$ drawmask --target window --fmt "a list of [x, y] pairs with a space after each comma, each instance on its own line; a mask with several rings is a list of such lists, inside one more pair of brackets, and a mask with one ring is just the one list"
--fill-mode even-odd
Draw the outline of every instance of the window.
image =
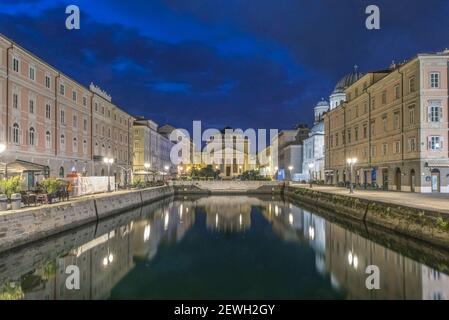
[[387, 102], [387, 95], [386, 91], [383, 91], [382, 94], [382, 103], [384, 106]]
[[363, 138], [366, 139], [367, 137], [367, 130], [368, 132], [367, 126], [365, 123], [363, 126]]
[[342, 143], [345, 144], [346, 144], [346, 136], [345, 131], [342, 131], [342, 135], [341, 133], [342, 137]]
[[18, 95], [19, 94], [15, 93], [13, 95], [13, 108], [17, 109], [18, 107]]
[[387, 131], [388, 122], [387, 115], [383, 115], [382, 119], [382, 123], [384, 132]]
[[359, 129], [357, 126], [354, 130], [354, 137], [355, 141], [358, 141], [359, 137]]
[[86, 154], [87, 154], [87, 142], [85, 139], [83, 142], [83, 153]]
[[385, 156], [387, 154], [388, 150], [388, 144], [386, 143], [385, 142], [382, 146], [382, 155]]
[[371, 101], [371, 110], [375, 110], [375, 101], [376, 103], [374, 96]]
[[50, 88], [51, 84], [51, 80], [49, 76], [47, 74], [45, 77], [45, 84], [46, 88]]
[[395, 148], [394, 152], [396, 153], [400, 153], [400, 141], [395, 141]]
[[87, 119], [84, 118], [83, 121], [83, 130], [86, 131], [87, 131], [88, 124]]
[[355, 117], [357, 118], [359, 115], [359, 109], [357, 105], [355, 108]]
[[337, 147], [339, 143], [338, 140], [338, 135], [339, 137], [338, 133], [336, 133], [335, 138], [335, 144]]
[[416, 87], [415, 89], [415, 77], [413, 76], [409, 78], [409, 91], [410, 93], [415, 91]]
[[35, 68], [31, 66], [29, 68], [29, 78], [34, 81], [35, 79]]
[[375, 120], [371, 121], [370, 126], [370, 130], [371, 136], [372, 138], [375, 134]]
[[442, 111], [441, 103], [439, 102], [431, 102], [431, 104], [429, 108], [429, 121], [432, 122], [440, 122], [442, 118]]
[[16, 123], [14, 123], [13, 128], [13, 143], [18, 144], [19, 144], [19, 125]]
[[17, 58], [13, 58], [13, 71], [18, 72], [19, 72], [19, 60]]
[[63, 133], [60, 137], [60, 142], [61, 146], [64, 146], [65, 144], [65, 137]]
[[434, 72], [430, 73], [430, 87], [433, 88], [439, 88], [440, 78], [440, 74], [437, 72]]
[[77, 116], [75, 115], [73, 115], [73, 127], [76, 128], [77, 126]]
[[408, 147], [409, 151], [416, 151], [416, 138], [414, 137], [408, 139]]
[[411, 125], [415, 124], [415, 106], [413, 105], [408, 107], [410, 108], [408, 109], [409, 113], [409, 124]]
[[34, 114], [34, 101], [35, 100], [31, 99], [29, 101], [29, 112], [32, 114]]
[[429, 138], [429, 149], [432, 150], [442, 150], [443, 148], [443, 142], [441, 137], [439, 136], [432, 136], [430, 137]]
[[48, 130], [46, 133], [45, 143], [46, 141], [46, 147], [47, 149], [51, 148], [51, 134]]
[[399, 112], [395, 112], [394, 115], [394, 129], [399, 129], [400, 127], [400, 114]]
[[46, 109], [45, 114], [47, 119], [51, 119], [51, 108], [50, 104], [46, 104]]
[[397, 85], [394, 87], [395, 93], [395, 99], [399, 99], [400, 97], [400, 89], [399, 85]]
[[98, 111], [98, 104], [96, 101], [94, 105], [95, 105], [95, 111]]
[[368, 102], [365, 101], [364, 104], [364, 113], [366, 114], [368, 111]]
[[351, 143], [351, 129], [348, 129], [347, 131], [348, 143]]
[[65, 112], [66, 111], [62, 110], [60, 112], [60, 120], [62, 124], [65, 124]]
[[73, 138], [73, 147], [72, 151], [75, 153], [77, 152], [78, 146], [77, 142], [77, 138]]
[[34, 146], [35, 144], [35, 130], [32, 126], [29, 130], [29, 145]]
[[87, 106], [87, 98], [85, 97], [83, 97], [83, 106]]
[[62, 84], [60, 84], [60, 95], [65, 95], [65, 86]]
[[374, 145], [375, 146], [371, 146], [371, 157], [376, 157], [376, 146]]
[[72, 100], [76, 102], [77, 100], [77, 92], [76, 91], [72, 91]]

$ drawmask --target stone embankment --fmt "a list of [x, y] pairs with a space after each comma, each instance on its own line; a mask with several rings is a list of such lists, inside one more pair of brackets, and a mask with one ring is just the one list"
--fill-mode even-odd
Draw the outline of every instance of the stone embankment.
[[415, 238], [440, 247], [449, 248], [449, 213], [433, 209], [431, 210], [413, 207], [413, 203], [407, 204], [395, 204], [386, 201], [369, 199], [352, 195], [346, 195], [303, 187], [293, 186], [287, 186], [284, 191], [285, 196], [328, 211], [338, 215], [362, 222], [381, 227], [396, 233]]
[[167, 186], [130, 191], [122, 191], [109, 194], [90, 196], [72, 200], [72, 201], [17, 210], [0, 212], [0, 252], [7, 250], [53, 235], [81, 226], [90, 222], [94, 222], [109, 216], [132, 209], [168, 196], [173, 195], [173, 187]]

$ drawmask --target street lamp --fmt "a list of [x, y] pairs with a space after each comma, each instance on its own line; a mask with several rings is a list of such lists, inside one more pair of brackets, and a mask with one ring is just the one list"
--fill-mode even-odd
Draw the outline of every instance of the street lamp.
[[292, 181], [292, 171], [294, 168], [294, 167], [290, 165], [288, 168], [289, 172], [290, 181]]
[[[2, 154], [6, 149], [6, 144], [2, 143], [0, 143], [0, 154]], [[5, 167], [4, 178], [6, 178], [7, 174], [6, 169], [7, 171], [7, 164], [5, 160]]]
[[310, 163], [308, 164], [309, 170], [309, 178], [310, 188], [314, 187], [312, 185], [312, 171], [314, 167], [314, 163]]
[[147, 183], [148, 179], [148, 171], [151, 166], [151, 164], [149, 163], [144, 163], [144, 167], [146, 172], [145, 173], [145, 180]]
[[165, 165], [164, 168], [165, 172], [164, 177], [164, 182], [165, 180], [165, 175], [167, 175], [169, 170], [169, 166], [167, 165]]
[[104, 163], [108, 164], [107, 165], [108, 171], [108, 192], [111, 192], [110, 175], [110, 168], [114, 161], [114, 160], [115, 159], [111, 158], [104, 157], [103, 159]]
[[348, 157], [347, 162], [350, 167], [349, 177], [350, 183], [350, 193], [352, 194], [354, 193], [352, 180], [353, 170], [354, 165], [357, 163], [357, 158], [349, 158]]

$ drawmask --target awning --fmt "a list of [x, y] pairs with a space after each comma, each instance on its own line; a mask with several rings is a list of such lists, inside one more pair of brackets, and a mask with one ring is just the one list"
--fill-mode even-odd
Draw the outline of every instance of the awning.
[[10, 172], [11, 173], [20, 173], [26, 171], [38, 172], [45, 171], [46, 166], [26, 161], [20, 160], [16, 160], [14, 161], [5, 165], [4, 163], [0, 165], [0, 170], [5, 173], [5, 166], [9, 175]]
[[430, 160], [426, 162], [426, 166], [432, 168], [445, 167], [449, 167], [449, 160], [443, 159], [439, 160]]

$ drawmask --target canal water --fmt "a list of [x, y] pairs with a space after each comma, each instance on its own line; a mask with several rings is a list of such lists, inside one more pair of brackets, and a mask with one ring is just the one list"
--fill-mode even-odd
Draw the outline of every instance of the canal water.
[[[449, 299], [449, 276], [440, 270], [448, 270], [448, 265], [429, 266], [417, 261], [408, 253], [402, 253], [356, 231], [281, 199], [240, 196], [212, 196], [178, 199], [168, 198], [147, 206], [124, 213], [91, 225], [0, 255], [0, 299]], [[372, 264], [379, 268], [379, 289], [370, 290], [366, 287], [367, 269]], [[75, 271], [79, 269], [79, 290], [73, 288]]]

